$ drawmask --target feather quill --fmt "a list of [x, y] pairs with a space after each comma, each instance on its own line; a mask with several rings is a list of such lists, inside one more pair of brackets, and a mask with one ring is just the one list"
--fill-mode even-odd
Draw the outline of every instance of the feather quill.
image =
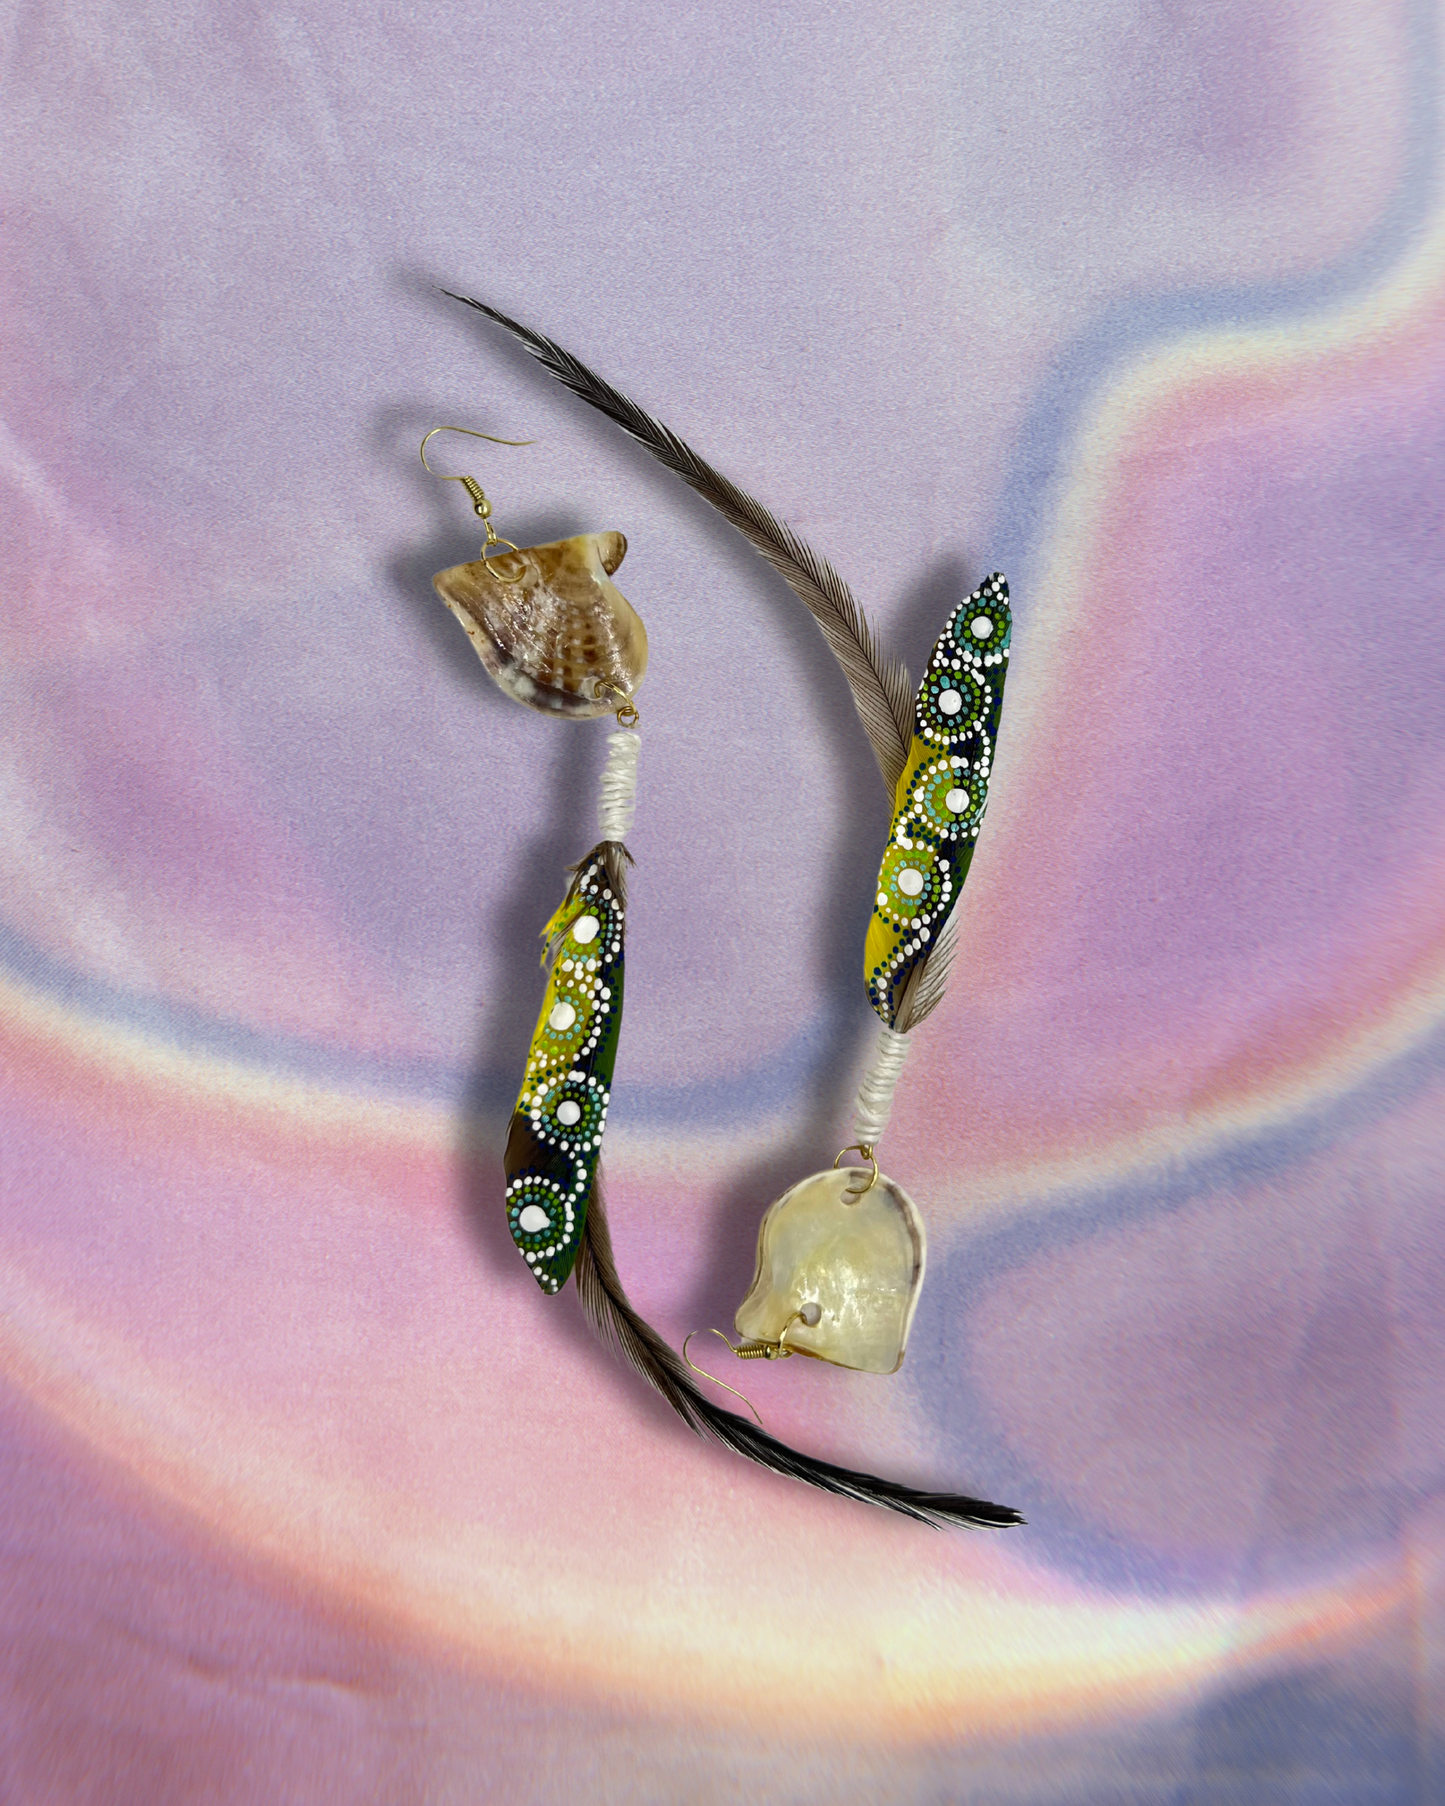
[[442, 291], [510, 331], [536, 359], [570, 391], [615, 422], [728, 520], [786, 581], [817, 622], [846, 679], [891, 798], [906, 764], [913, 733], [914, 699], [912, 680], [902, 663], [884, 650], [844, 579], [766, 507], [711, 466], [672, 431], [555, 342], [473, 298]]

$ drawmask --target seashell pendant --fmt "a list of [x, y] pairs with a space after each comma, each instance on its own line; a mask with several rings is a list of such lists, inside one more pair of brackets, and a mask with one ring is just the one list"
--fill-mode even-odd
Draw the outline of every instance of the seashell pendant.
[[926, 1263], [926, 1236], [920, 1212], [900, 1187], [880, 1173], [871, 1185], [865, 1168], [846, 1167], [813, 1175], [796, 1184], [767, 1210], [760, 1225], [756, 1275], [734, 1319], [738, 1335], [771, 1351], [805, 1353], [846, 1368], [888, 1375], [901, 1366]]
[[507, 694], [540, 712], [579, 720], [611, 714], [638, 689], [646, 670], [648, 650], [644, 623], [609, 579], [627, 552], [624, 535], [614, 531], [578, 536], [544, 545], [510, 550], [444, 570], [433, 578], [435, 589], [467, 633], [487, 671]]

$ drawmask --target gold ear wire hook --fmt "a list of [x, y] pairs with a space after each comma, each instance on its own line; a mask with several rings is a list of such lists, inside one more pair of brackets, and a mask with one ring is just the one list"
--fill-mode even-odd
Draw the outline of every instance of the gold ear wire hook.
[[[733, 1345], [723, 1332], [714, 1328], [709, 1332], [718, 1336], [739, 1360], [767, 1359], [772, 1360], [790, 1358], [797, 1351], [787, 1343], [787, 1334], [795, 1322], [800, 1323], [806, 1328], [812, 1326], [802, 1310], [793, 1313], [784, 1325], [776, 1342], [750, 1339]], [[688, 1339], [694, 1334], [702, 1332], [692, 1331]], [[725, 1383], [716, 1381], [720, 1385]]]
[[[473, 512], [484, 522], [486, 537], [481, 552], [484, 561], [495, 546], [501, 546], [520, 556], [519, 548], [512, 542], [498, 535], [491, 520], [492, 505], [478, 481], [470, 475], [451, 475], [436, 472], [427, 462], [426, 446], [440, 432], [457, 432], [496, 444], [518, 447], [533, 445], [536, 441], [511, 441], [468, 429], [444, 425], [430, 430], [421, 443], [420, 455], [424, 470], [441, 480], [457, 481], [462, 484], [473, 503]], [[519, 570], [515, 576], [508, 577], [498, 568], [490, 572], [498, 581], [513, 584], [521, 581], [525, 570]]]
[[442, 432], [452, 431], [482, 439], [488, 442], [514, 447], [524, 447], [535, 445], [537, 441], [513, 441], [481, 433], [477, 431], [448, 425], [444, 425], [430, 430], [421, 443], [421, 460], [425, 469], [440, 480], [454, 480], [466, 482], [467, 478], [435, 472], [426, 461], [425, 448], [432, 438]]
[[[685, 1362], [692, 1371], [740, 1399], [752, 1414], [760, 1429], [765, 1428], [758, 1412], [747, 1397], [737, 1389], [730, 1386], [691, 1361], [688, 1351], [689, 1344], [695, 1335], [702, 1332], [694, 1329], [684, 1340], [682, 1351]], [[724, 1333], [714, 1328], [708, 1332], [718, 1336], [733, 1353], [738, 1352], [728, 1340]]]

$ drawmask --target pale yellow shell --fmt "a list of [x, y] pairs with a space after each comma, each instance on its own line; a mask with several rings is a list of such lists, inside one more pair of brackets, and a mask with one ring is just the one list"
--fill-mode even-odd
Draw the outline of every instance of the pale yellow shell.
[[926, 1264], [925, 1225], [913, 1203], [896, 1184], [881, 1174], [869, 1190], [867, 1168], [846, 1167], [813, 1175], [793, 1187], [768, 1209], [760, 1226], [756, 1277], [734, 1320], [739, 1335], [751, 1341], [776, 1345], [786, 1329], [786, 1347], [851, 1369], [886, 1374], [901, 1366]]
[[433, 580], [437, 592], [465, 629], [486, 669], [506, 693], [541, 712], [577, 719], [602, 716], [618, 709], [618, 694], [632, 696], [640, 685], [647, 666], [647, 636], [640, 618], [609, 579], [626, 554], [626, 540], [620, 532], [603, 532], [497, 554], [437, 573]]

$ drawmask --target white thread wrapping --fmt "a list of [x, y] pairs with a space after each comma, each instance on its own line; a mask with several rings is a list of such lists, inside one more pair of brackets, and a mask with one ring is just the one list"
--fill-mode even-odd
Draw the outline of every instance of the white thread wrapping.
[[880, 1139], [888, 1124], [895, 1089], [909, 1050], [910, 1037], [880, 1022], [878, 1039], [872, 1062], [860, 1085], [855, 1107], [854, 1130], [857, 1142], [871, 1147]]
[[640, 738], [636, 732], [618, 728], [608, 736], [608, 757], [601, 776], [599, 794], [599, 827], [604, 840], [623, 841], [634, 821]]

